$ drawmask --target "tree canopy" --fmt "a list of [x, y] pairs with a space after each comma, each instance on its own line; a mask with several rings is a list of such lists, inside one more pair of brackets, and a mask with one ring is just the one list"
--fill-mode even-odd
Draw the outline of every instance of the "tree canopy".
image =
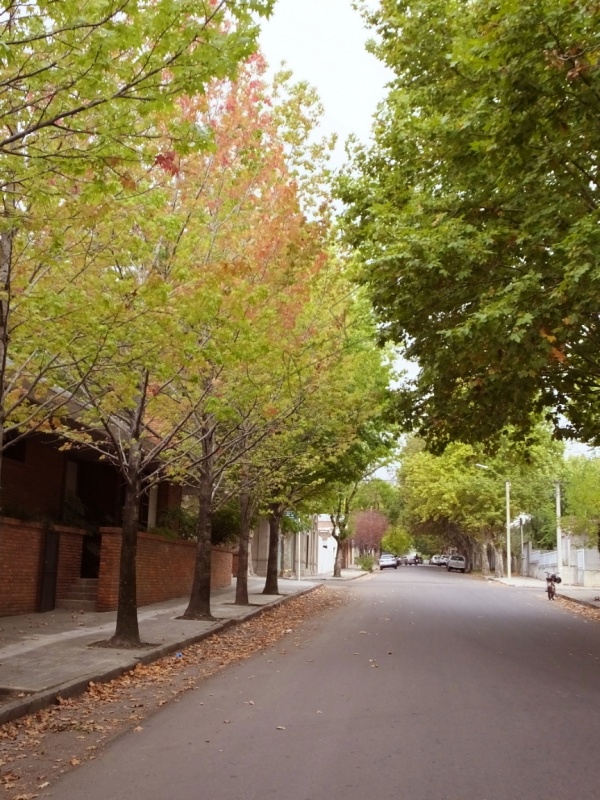
[[450, 444], [440, 456], [428, 452], [420, 439], [409, 440], [402, 455], [402, 461], [398, 476], [402, 503], [401, 522], [417, 542], [428, 536], [433, 549], [444, 549], [452, 545], [467, 555], [477, 548], [486, 548], [489, 544], [496, 548], [500, 560], [506, 532], [505, 483], [510, 482], [511, 520], [524, 513], [532, 521], [529, 527], [536, 530], [538, 544], [546, 537], [550, 539], [555, 528], [554, 509], [554, 484], [562, 472], [562, 444], [553, 440], [545, 427], [539, 425], [535, 431], [536, 437], [526, 445], [508, 436], [503, 437], [497, 452], [493, 457], [481, 447], [458, 442]]
[[347, 204], [344, 229], [354, 247], [380, 321], [382, 338], [402, 344], [421, 369], [420, 377], [397, 393], [397, 416], [438, 448], [457, 438], [473, 442], [495, 434], [509, 423], [527, 431], [533, 425], [531, 412], [549, 408], [556, 429], [593, 443], [600, 441], [600, 420], [596, 401], [600, 387], [598, 285], [600, 280], [599, 213], [600, 88], [599, 9], [597, 3], [565, 0], [477, 0], [467, 3], [457, 0], [382, 0], [378, 11], [367, 15], [376, 37], [372, 50], [393, 72], [389, 93], [376, 118], [373, 148], [355, 150], [352, 168], [340, 184], [340, 194]]

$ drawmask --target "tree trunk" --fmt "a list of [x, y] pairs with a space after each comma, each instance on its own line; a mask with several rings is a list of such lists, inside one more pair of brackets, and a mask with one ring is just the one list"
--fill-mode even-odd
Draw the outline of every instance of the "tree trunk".
[[335, 558], [334, 562], [334, 566], [333, 577], [341, 578], [342, 560], [342, 541], [339, 535], [334, 534], [333, 537], [337, 545]]
[[503, 558], [503, 554], [502, 547], [498, 547], [494, 542], [492, 545], [494, 551], [495, 557], [495, 578], [502, 578], [504, 575]]
[[485, 538], [481, 544], [481, 560], [482, 576], [490, 576], [490, 568], [488, 554], [488, 549], [489, 541]]
[[[119, 589], [116, 628], [113, 636], [108, 642], [109, 646], [116, 647], [140, 647], [142, 643], [140, 638], [137, 611], [137, 582], [136, 569], [139, 514], [140, 480], [138, 475], [133, 475], [127, 483], [123, 513], [119, 581]], [[134, 445], [132, 449], [137, 449], [140, 445]], [[132, 457], [139, 460], [139, 454]]]
[[213, 476], [213, 445], [214, 431], [205, 430], [202, 442], [204, 460], [199, 471], [199, 510], [197, 526], [197, 545], [194, 577], [188, 607], [183, 615], [184, 619], [212, 619], [210, 594], [211, 588], [212, 522]]
[[3, 501], [1, 476], [2, 468], [2, 461], [5, 439], [4, 434], [6, 421], [5, 416], [6, 369], [8, 356], [9, 334], [9, 321], [14, 240], [16, 234], [17, 224], [15, 220], [16, 200], [17, 195], [15, 183], [9, 182], [3, 193], [4, 198], [2, 212], [5, 223], [5, 228], [0, 234], [0, 388], [0, 505]]
[[266, 582], [262, 594], [279, 595], [278, 584], [278, 573], [277, 566], [282, 510], [278, 504], [271, 505], [271, 512], [269, 516], [269, 547], [267, 567]]
[[249, 605], [248, 588], [248, 572], [249, 556], [250, 526], [252, 514], [252, 505], [249, 493], [241, 493], [240, 498], [240, 532], [238, 552], [238, 567], [237, 572], [235, 604], [242, 605]]

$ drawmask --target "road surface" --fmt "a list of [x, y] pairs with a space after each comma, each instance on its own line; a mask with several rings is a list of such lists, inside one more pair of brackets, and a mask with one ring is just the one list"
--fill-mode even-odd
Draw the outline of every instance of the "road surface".
[[122, 736], [95, 761], [82, 765], [39, 795], [67, 800], [336, 800], [522, 800], [600, 800], [600, 776], [596, 767], [600, 697], [600, 625], [551, 603], [536, 590], [517, 589], [428, 566], [381, 571], [337, 589], [352, 595], [349, 604], [322, 617], [307, 634], [289, 633], [272, 651], [256, 656], [212, 678], [142, 723], [143, 731]]

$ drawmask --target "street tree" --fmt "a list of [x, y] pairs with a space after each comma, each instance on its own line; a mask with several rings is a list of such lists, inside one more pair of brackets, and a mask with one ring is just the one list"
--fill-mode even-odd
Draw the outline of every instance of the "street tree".
[[[268, 434], [278, 433], [299, 401], [293, 388], [310, 332], [301, 318], [312, 291], [310, 284], [326, 262], [323, 249], [325, 226], [318, 220], [307, 221], [287, 142], [293, 129], [295, 149], [300, 153], [304, 139], [297, 133], [314, 96], [298, 91], [278, 76], [273, 87], [265, 79], [266, 66], [260, 56], [254, 56], [234, 83], [219, 87], [215, 95], [186, 105], [185, 114], [203, 120], [212, 130], [216, 149], [202, 160], [182, 158], [178, 171], [186, 177], [176, 199], [187, 211], [186, 220], [197, 220], [199, 235], [186, 245], [197, 275], [198, 287], [189, 294], [187, 318], [190, 329], [195, 330], [205, 361], [211, 365], [210, 386], [202, 405], [192, 417], [204, 431], [185, 479], [198, 486], [200, 505], [196, 570], [185, 618], [210, 618], [210, 528], [211, 510], [219, 488], [221, 498], [231, 493], [231, 484], [237, 484], [242, 510], [243, 535], [241, 569], [247, 568], [247, 540], [249, 524], [257, 509], [250, 485], [256, 474], [246, 457]], [[248, 601], [241, 581], [239, 599]]]
[[393, 72], [387, 97], [376, 116], [373, 148], [358, 148], [339, 192], [347, 204], [344, 228], [357, 256], [379, 320], [382, 339], [399, 343], [421, 368], [420, 375], [397, 392], [397, 417], [439, 450], [453, 440], [476, 442], [494, 435], [508, 424], [527, 432], [535, 425], [535, 413], [547, 410], [556, 430], [592, 443], [600, 442], [600, 418], [596, 399], [599, 387], [597, 286], [600, 268], [598, 240], [600, 68], [597, 36], [600, 8], [593, 2], [484, 0], [466, 3], [459, 0], [382, 0], [377, 10], [365, 12], [375, 34], [372, 50]]
[[[75, 343], [63, 333], [63, 322], [70, 312], [63, 289], [79, 278], [97, 254], [93, 228], [100, 217], [113, 218], [122, 199], [139, 193], [135, 169], [148, 161], [157, 136], [157, 117], [168, 118], [178, 97], [203, 91], [212, 78], [233, 75], [239, 62], [254, 51], [258, 34], [258, 18], [271, 12], [272, 0], [222, 0], [201, 4], [187, 0], [125, 0], [83, 5], [74, 1], [29, 3], [18, 0], [7, 5], [1, 14], [0, 93], [0, 361], [0, 459], [4, 432], [10, 440], [39, 424], [79, 387], [77, 382], [62, 385], [63, 396], [42, 390], [57, 384], [64, 351]], [[173, 130], [176, 151], [207, 146], [207, 132], [192, 124]], [[157, 154], [167, 165], [173, 153]]]
[[361, 555], [371, 555], [379, 551], [382, 547], [382, 540], [390, 528], [389, 520], [386, 515], [379, 511], [375, 510], [361, 510], [355, 512], [352, 517], [351, 526], [351, 534], [354, 545], [358, 548]]
[[578, 456], [567, 459], [564, 472], [562, 491], [564, 502], [562, 526], [571, 534], [582, 537], [600, 549], [600, 461], [597, 457]]
[[407, 530], [402, 525], [398, 524], [385, 533], [381, 541], [381, 549], [399, 556], [405, 554], [415, 546], [412, 538]]
[[560, 443], [553, 441], [547, 429], [540, 425], [536, 431], [537, 438], [526, 449], [519, 440], [506, 436], [494, 456], [482, 448], [458, 442], [449, 444], [442, 454], [436, 455], [409, 441], [398, 476], [403, 506], [402, 521], [414, 538], [427, 535], [445, 547], [456, 547], [473, 562], [476, 551], [480, 553], [484, 575], [489, 571], [488, 550], [494, 550], [497, 575], [503, 573], [503, 551], [506, 533], [505, 482], [511, 482], [511, 519], [521, 514], [549, 519], [553, 501], [553, 483], [562, 468], [562, 449]]

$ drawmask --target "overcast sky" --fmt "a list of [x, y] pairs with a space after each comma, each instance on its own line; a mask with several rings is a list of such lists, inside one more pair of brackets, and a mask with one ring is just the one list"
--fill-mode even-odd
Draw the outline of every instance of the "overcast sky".
[[336, 159], [337, 167], [343, 158], [343, 144], [349, 134], [354, 133], [363, 141], [368, 140], [372, 115], [385, 92], [384, 86], [388, 77], [386, 70], [379, 61], [365, 50], [365, 44], [370, 34], [363, 26], [362, 17], [351, 7], [351, 0], [277, 0], [273, 17], [267, 22], [263, 22], [261, 41], [262, 50], [272, 69], [277, 69], [283, 60], [293, 72], [296, 79], [307, 81], [317, 89], [325, 108], [324, 133], [338, 133], [340, 138]]

